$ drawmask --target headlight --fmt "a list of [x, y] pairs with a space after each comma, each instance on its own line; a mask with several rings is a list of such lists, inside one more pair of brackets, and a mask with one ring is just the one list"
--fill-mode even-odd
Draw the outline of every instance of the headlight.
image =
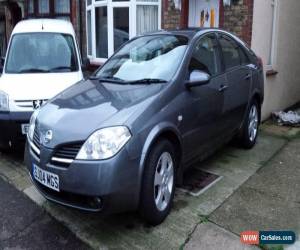
[[39, 109], [35, 110], [30, 119], [30, 122], [28, 132], [28, 136], [31, 141], [33, 140], [34, 131], [35, 129], [36, 119], [38, 115], [39, 111]]
[[132, 137], [127, 127], [121, 126], [117, 126], [115, 127], [110, 127], [101, 129], [95, 132], [89, 137], [80, 150], [76, 158], [80, 160], [101, 160], [110, 158], [117, 154], [121, 149], [128, 141]]
[[1, 91], [0, 92], [0, 111], [5, 111], [5, 112], [9, 111], [9, 97], [5, 92]]

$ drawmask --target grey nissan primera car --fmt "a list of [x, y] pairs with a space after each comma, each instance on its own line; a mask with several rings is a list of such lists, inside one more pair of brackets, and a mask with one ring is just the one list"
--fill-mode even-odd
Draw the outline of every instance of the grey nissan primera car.
[[170, 212], [175, 184], [180, 184], [184, 170], [192, 164], [212, 154], [216, 150], [235, 136], [244, 148], [252, 148], [256, 141], [260, 119], [260, 111], [264, 96], [263, 91], [263, 73], [261, 60], [240, 40], [229, 33], [216, 29], [191, 29], [187, 30], [163, 31], [134, 38], [125, 44], [91, 77], [74, 85], [52, 99], [32, 116], [28, 136], [25, 158], [33, 183], [46, 198], [60, 204], [89, 211], [117, 212], [131, 210], [138, 210], [147, 222], [154, 225], [162, 222]]

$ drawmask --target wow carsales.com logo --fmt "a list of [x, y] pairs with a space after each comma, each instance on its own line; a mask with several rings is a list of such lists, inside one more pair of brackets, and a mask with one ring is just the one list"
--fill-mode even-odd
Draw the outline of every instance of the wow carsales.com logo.
[[241, 233], [241, 242], [245, 244], [255, 245], [264, 244], [292, 244], [296, 241], [295, 233], [291, 231], [246, 231]]

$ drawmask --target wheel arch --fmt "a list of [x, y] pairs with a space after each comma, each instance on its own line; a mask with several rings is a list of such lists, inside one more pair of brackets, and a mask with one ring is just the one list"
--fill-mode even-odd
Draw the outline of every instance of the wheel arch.
[[177, 165], [178, 169], [180, 169], [182, 158], [182, 140], [180, 134], [180, 133], [177, 128], [177, 127], [172, 124], [166, 123], [162, 123], [157, 125], [150, 131], [150, 132], [147, 137], [143, 146], [141, 159], [140, 160], [139, 168], [140, 186], [142, 181], [144, 172], [144, 168], [147, 160], [147, 158], [151, 150], [151, 149], [155, 143], [164, 138], [170, 141], [175, 147], [175, 153], [177, 157]]

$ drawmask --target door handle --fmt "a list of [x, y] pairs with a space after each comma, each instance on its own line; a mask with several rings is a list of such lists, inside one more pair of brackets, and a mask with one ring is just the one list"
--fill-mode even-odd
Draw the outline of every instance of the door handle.
[[249, 80], [251, 78], [251, 74], [247, 74], [244, 78], [245, 80]]
[[219, 89], [219, 92], [221, 92], [225, 91], [228, 87], [227, 85], [221, 85]]

